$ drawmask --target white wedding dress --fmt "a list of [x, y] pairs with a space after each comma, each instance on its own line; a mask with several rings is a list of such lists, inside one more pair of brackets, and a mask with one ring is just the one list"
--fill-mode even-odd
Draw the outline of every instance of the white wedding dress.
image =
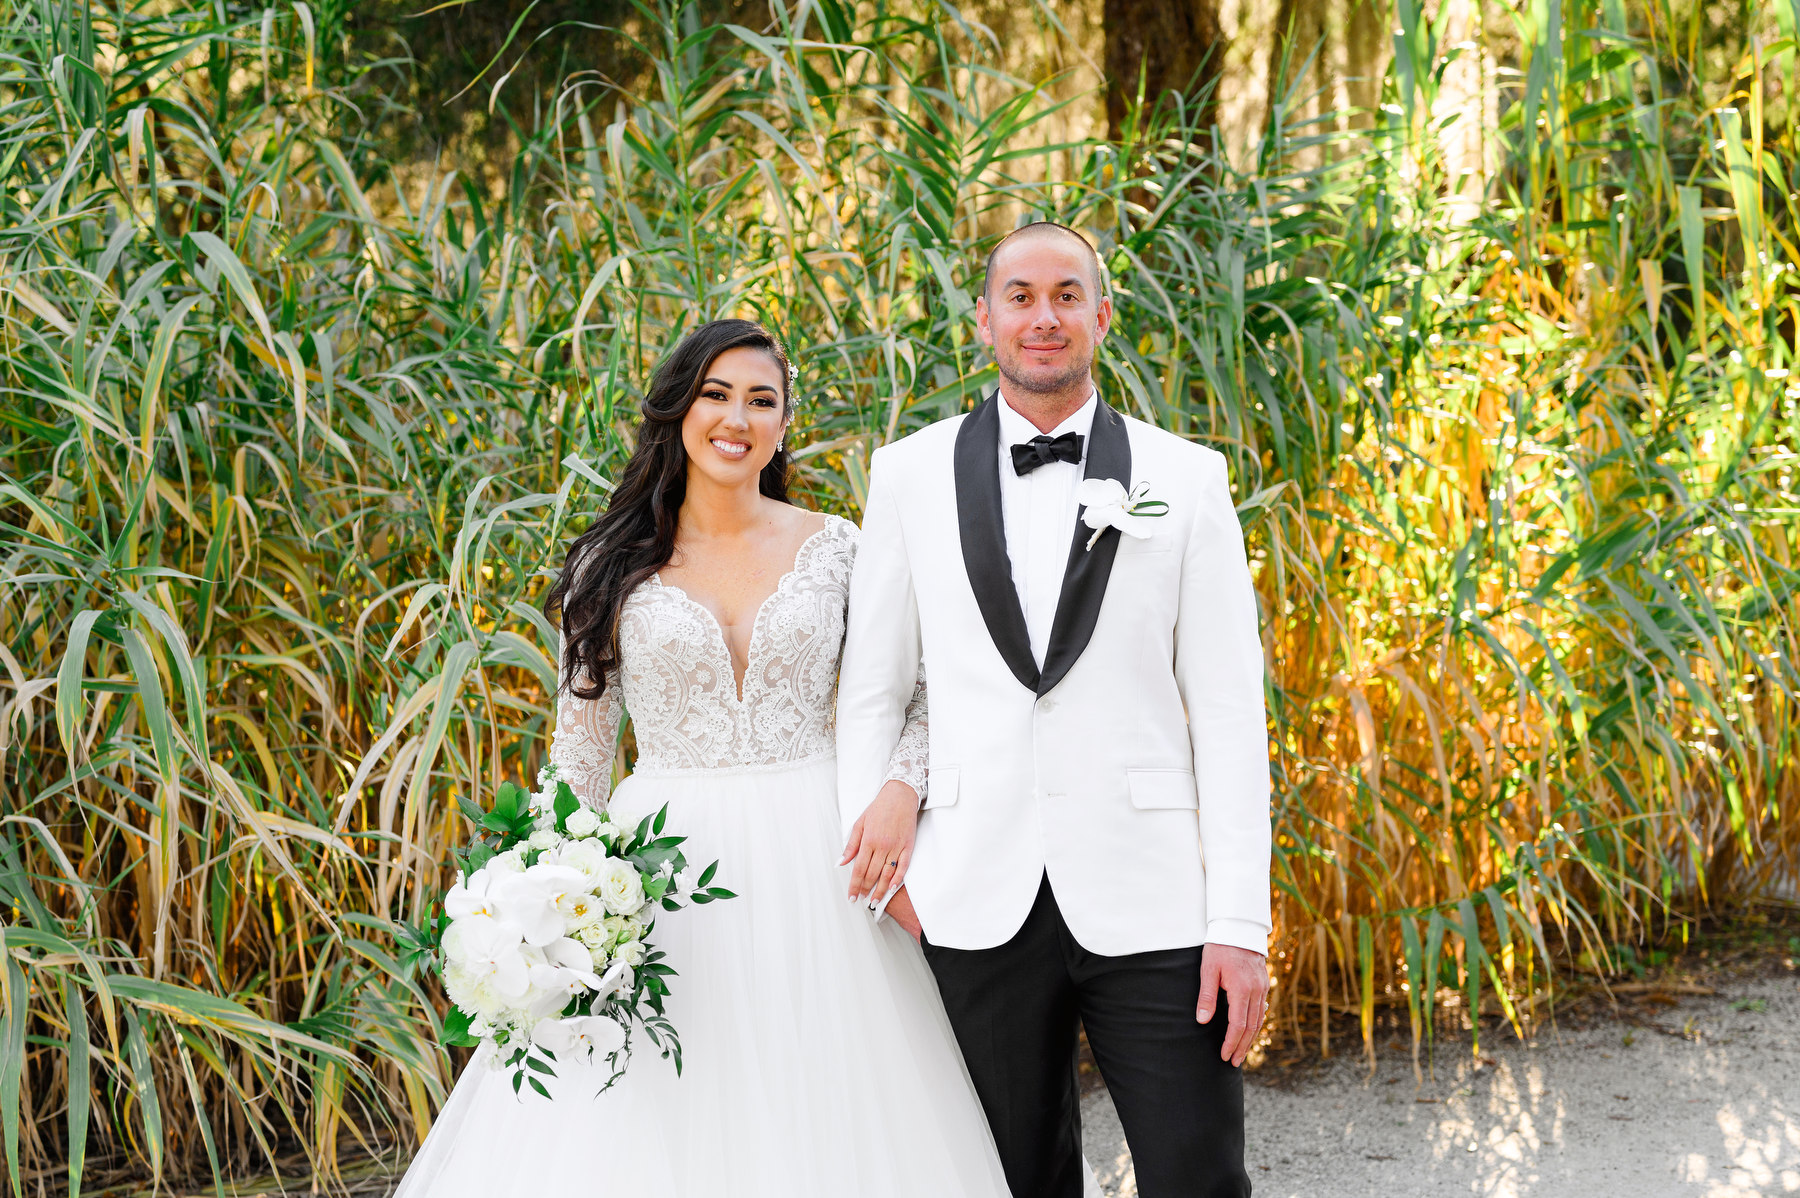
[[[829, 516], [755, 617], [740, 698], [723, 634], [709, 611], [658, 577], [638, 587], [621, 609], [621, 673], [595, 702], [562, 695], [550, 758], [587, 804], [608, 803], [617, 730], [629, 712], [639, 752], [635, 770], [609, 802], [634, 819], [668, 804], [668, 832], [689, 837], [683, 851], [695, 867], [720, 860], [716, 882], [738, 893], [735, 899], [658, 915], [653, 940], [677, 971], [667, 1009], [683, 1043], [681, 1076], [639, 1035], [628, 1074], [611, 1090], [594, 1097], [607, 1075], [603, 1065], [560, 1065], [551, 1100], [512, 1090], [510, 1076], [477, 1057], [464, 1072], [400, 1187], [397, 1198], [1006, 1198], [1008, 1192], [985, 1122], [922, 955], [905, 931], [849, 902], [835, 795], [834, 705], [857, 528]], [[921, 692], [888, 773], [923, 788], [927, 737]]]

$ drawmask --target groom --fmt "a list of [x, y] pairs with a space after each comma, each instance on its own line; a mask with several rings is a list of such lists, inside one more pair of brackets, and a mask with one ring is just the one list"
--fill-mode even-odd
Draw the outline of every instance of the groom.
[[[1080, 1198], [1084, 1184], [1074, 1054], [1081, 1025], [1121, 1118], [1143, 1198], [1247, 1194], [1241, 1065], [1264, 1019], [1270, 910], [1269, 771], [1256, 603], [1222, 455], [1119, 413], [1098, 397], [1091, 364], [1113, 316], [1092, 246], [1076, 231], [1046, 221], [1015, 230], [990, 255], [976, 326], [999, 366], [1000, 387], [971, 413], [939, 422], [876, 452], [852, 584], [838, 708], [839, 794], [847, 831], [882, 791], [883, 775], [923, 661], [930, 708], [930, 771], [910, 867], [887, 911], [921, 939], [1016, 1198]], [[1076, 495], [1084, 480], [1114, 480], [1136, 499], [1107, 505], [1090, 487], [1088, 523]], [[878, 896], [894, 871], [881, 861]]]

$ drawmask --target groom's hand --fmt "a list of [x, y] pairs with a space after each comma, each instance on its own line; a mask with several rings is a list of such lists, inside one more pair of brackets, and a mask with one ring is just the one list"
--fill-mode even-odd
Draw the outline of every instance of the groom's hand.
[[1197, 1007], [1197, 1021], [1203, 1024], [1209, 1023], [1215, 1015], [1220, 991], [1224, 991], [1227, 998], [1229, 1020], [1220, 1057], [1240, 1067], [1257, 1039], [1264, 1019], [1269, 983], [1265, 956], [1252, 951], [1228, 945], [1208, 943], [1203, 947], [1200, 994]]
[[918, 943], [922, 937], [922, 926], [912, 905], [909, 892], [903, 887], [894, 894], [886, 908], [886, 914], [891, 918]]
[[904, 782], [890, 779], [882, 786], [875, 799], [856, 821], [839, 864], [852, 865], [849, 895], [851, 901], [862, 900], [875, 907], [892, 891], [900, 887], [910, 862], [917, 822], [919, 799], [916, 791]]

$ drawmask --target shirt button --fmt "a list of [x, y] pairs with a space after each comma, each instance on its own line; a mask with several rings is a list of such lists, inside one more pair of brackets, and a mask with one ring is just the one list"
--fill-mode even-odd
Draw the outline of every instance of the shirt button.
[[1039, 710], [1046, 714], [1054, 712], [1056, 708], [1057, 704], [1055, 700], [1051, 698], [1045, 698], [1039, 701]]

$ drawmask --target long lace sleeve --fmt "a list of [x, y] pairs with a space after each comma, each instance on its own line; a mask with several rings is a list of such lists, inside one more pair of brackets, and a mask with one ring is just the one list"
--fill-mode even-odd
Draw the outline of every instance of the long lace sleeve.
[[927, 791], [928, 737], [928, 705], [925, 678], [922, 665], [913, 694], [906, 709], [906, 718], [899, 738], [889, 758], [888, 769], [883, 781], [898, 780], [911, 786], [922, 802]]
[[610, 795], [620, 725], [625, 714], [616, 677], [609, 680], [600, 698], [593, 700], [582, 699], [565, 689], [558, 694], [557, 718], [549, 754], [561, 780], [567, 781], [584, 804], [597, 810], [604, 808]]

